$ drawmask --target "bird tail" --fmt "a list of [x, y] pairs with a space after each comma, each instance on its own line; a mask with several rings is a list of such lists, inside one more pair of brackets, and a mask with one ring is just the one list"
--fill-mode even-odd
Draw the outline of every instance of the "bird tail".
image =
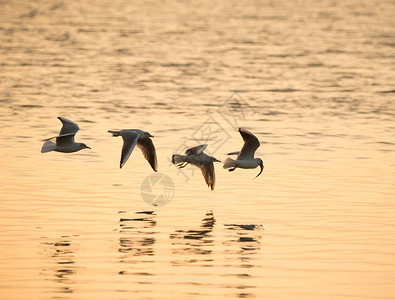
[[185, 162], [186, 157], [187, 156], [183, 155], [174, 154], [172, 157], [172, 163], [174, 164], [178, 164], [184, 162]]
[[46, 140], [42, 147], [41, 152], [42, 153], [44, 153], [52, 151], [56, 148], [56, 144], [54, 142], [47, 140]]
[[120, 136], [120, 132], [118, 131], [108, 130], [109, 133], [113, 133], [111, 134], [115, 137]]
[[236, 167], [237, 165], [236, 161], [230, 158], [227, 158], [224, 162], [223, 168], [226, 169]]

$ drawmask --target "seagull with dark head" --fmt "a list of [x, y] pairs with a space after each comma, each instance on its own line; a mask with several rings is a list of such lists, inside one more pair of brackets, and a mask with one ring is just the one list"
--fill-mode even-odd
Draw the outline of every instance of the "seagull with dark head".
[[112, 130], [107, 131], [116, 137], [120, 135], [123, 139], [123, 144], [120, 163], [120, 168], [122, 168], [130, 156], [134, 149], [136, 145], [140, 148], [144, 156], [151, 166], [154, 171], [157, 172], [158, 166], [155, 147], [151, 139], [152, 135], [148, 132], [137, 129], [123, 129], [118, 131]]
[[239, 128], [238, 132], [239, 131], [244, 141], [244, 145], [240, 151], [236, 152], [228, 153], [228, 155], [238, 155], [236, 160], [229, 158], [225, 160], [223, 168], [225, 169], [229, 169], [229, 171], [233, 171], [237, 168], [248, 169], [253, 169], [259, 166], [261, 169], [259, 173], [255, 178], [259, 176], [262, 172], [264, 167], [263, 162], [260, 158], [254, 158], [255, 152], [260, 145], [259, 140], [250, 132], [243, 128]]
[[[92, 149], [83, 143], [76, 143], [74, 140], [75, 135], [80, 129], [78, 125], [72, 121], [62, 117], [57, 117], [62, 123], [63, 125], [58, 136], [52, 137], [44, 140], [45, 142], [42, 147], [41, 152], [42, 153], [53, 151], [68, 153], [75, 152], [86, 148]], [[51, 139], [56, 139], [56, 143], [52, 142]]]
[[214, 166], [213, 162], [221, 162], [215, 158], [202, 152], [207, 148], [207, 144], [203, 144], [186, 150], [185, 155], [174, 154], [172, 157], [173, 164], [177, 164], [178, 168], [183, 168], [189, 164], [193, 165], [201, 169], [204, 178], [208, 186], [213, 190], [215, 185], [215, 175]]

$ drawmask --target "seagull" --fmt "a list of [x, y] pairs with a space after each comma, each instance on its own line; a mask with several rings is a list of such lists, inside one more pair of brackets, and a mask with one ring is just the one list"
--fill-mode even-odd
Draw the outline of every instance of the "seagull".
[[[58, 136], [53, 137], [43, 140], [45, 142], [42, 147], [41, 152], [42, 153], [53, 151], [68, 153], [75, 152], [87, 148], [92, 149], [83, 143], [76, 143], [74, 140], [75, 135], [80, 129], [78, 125], [72, 121], [62, 117], [57, 117], [62, 123], [63, 125], [60, 132]], [[50, 141], [56, 137], [56, 143]]]
[[154, 137], [148, 132], [137, 129], [123, 129], [119, 131], [109, 130], [107, 131], [116, 137], [120, 135], [123, 139], [123, 144], [120, 163], [120, 168], [122, 168], [130, 156], [134, 149], [136, 145], [140, 148], [144, 156], [151, 166], [154, 171], [157, 172], [158, 164], [157, 162], [156, 151], [152, 141], [149, 137]]
[[215, 158], [202, 152], [207, 148], [207, 144], [203, 144], [186, 150], [185, 155], [181, 155], [175, 154], [172, 157], [172, 163], [177, 165], [179, 168], [183, 168], [189, 163], [201, 169], [204, 178], [208, 186], [213, 190], [215, 185], [215, 175], [214, 166], [213, 162], [221, 162]]
[[256, 150], [260, 145], [259, 140], [250, 132], [240, 127], [238, 131], [239, 131], [244, 141], [244, 145], [241, 151], [236, 152], [228, 153], [228, 155], [238, 155], [236, 160], [229, 158], [225, 160], [223, 168], [225, 169], [229, 169], [229, 171], [233, 171], [237, 168], [249, 169], [253, 169], [259, 166], [261, 167], [261, 171], [259, 173], [255, 178], [259, 176], [262, 172], [264, 167], [263, 162], [260, 158], [254, 158], [254, 154]]

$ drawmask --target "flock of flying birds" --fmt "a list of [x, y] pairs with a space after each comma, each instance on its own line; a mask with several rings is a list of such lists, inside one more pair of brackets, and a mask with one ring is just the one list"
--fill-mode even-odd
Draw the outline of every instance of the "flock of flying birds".
[[[144, 156], [151, 166], [154, 171], [158, 172], [158, 166], [156, 152], [154, 145], [151, 139], [153, 136], [148, 132], [137, 129], [124, 129], [120, 130], [108, 130], [114, 137], [121, 136], [123, 140], [123, 144], [120, 163], [120, 168], [122, 168], [132, 153], [136, 145], [140, 148]], [[213, 190], [215, 185], [215, 179], [214, 162], [221, 162], [215, 158], [204, 153], [208, 145], [204, 144], [186, 150], [185, 155], [174, 154], [171, 161], [181, 169], [190, 164], [201, 169], [204, 178], [208, 186]], [[244, 145], [240, 151], [228, 153], [228, 155], [237, 155], [237, 159], [227, 158], [224, 162], [223, 168], [233, 172], [236, 168], [249, 169], [253, 169], [260, 166], [261, 170], [255, 178], [261, 174], [264, 167], [261, 158], [254, 158], [255, 151], [260, 145], [259, 141], [252, 133], [242, 128], [238, 129], [244, 141]], [[92, 149], [83, 143], [77, 143], [74, 139], [75, 135], [80, 129], [78, 125], [72, 121], [62, 117], [58, 117], [63, 125], [58, 136], [45, 139], [41, 151], [43, 153], [54, 151], [69, 153], [78, 151], [87, 148]], [[56, 138], [55, 142], [51, 141]]]

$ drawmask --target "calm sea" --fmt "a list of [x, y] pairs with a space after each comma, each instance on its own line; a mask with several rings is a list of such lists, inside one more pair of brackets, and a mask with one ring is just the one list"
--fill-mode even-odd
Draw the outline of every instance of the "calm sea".
[[[0, 299], [237, 299], [395, 299], [395, 294], [395, 49], [395, 1], [334, 0], [314, 1], [188, 1], [64, 0], [0, 1]], [[256, 155], [264, 160], [265, 169], [259, 178], [253, 179], [259, 169], [229, 172], [216, 162], [216, 186], [213, 192], [207, 187], [199, 170], [194, 168], [176, 169], [171, 163], [171, 154], [184, 152], [186, 148], [207, 143], [207, 153], [224, 162], [228, 152], [240, 150], [242, 143], [237, 127], [243, 127], [254, 133], [262, 143]], [[154, 173], [137, 147], [123, 169], [118, 168], [123, 139], [111, 137], [107, 129], [138, 128], [151, 132], [158, 156], [159, 173]], [[58, 115], [78, 122], [80, 129], [75, 139], [92, 147], [76, 153], [40, 153], [43, 139], [57, 135], [61, 126]], [[146, 204], [147, 196], [164, 198], [163, 207]]]

